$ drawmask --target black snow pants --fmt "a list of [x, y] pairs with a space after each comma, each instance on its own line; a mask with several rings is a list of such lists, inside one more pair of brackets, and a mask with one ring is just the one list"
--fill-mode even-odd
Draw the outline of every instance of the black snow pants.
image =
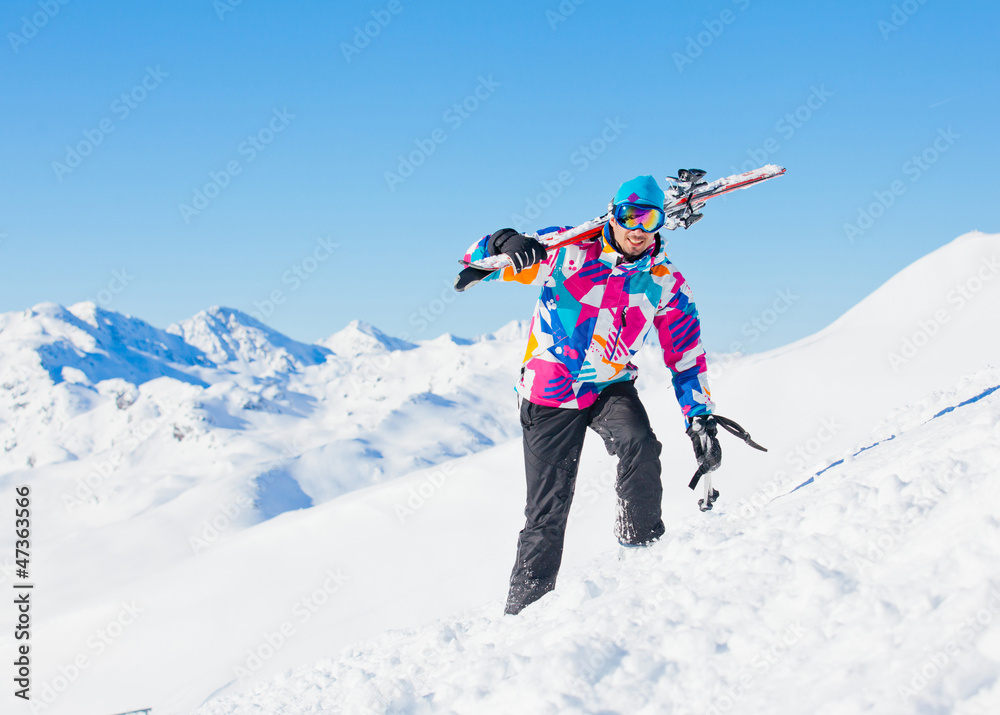
[[511, 577], [506, 613], [515, 614], [554, 588], [562, 557], [565, 531], [575, 487], [580, 455], [587, 427], [591, 428], [603, 438], [608, 453], [618, 457], [617, 481], [618, 513], [615, 529], [619, 541], [626, 544], [645, 544], [661, 536], [665, 530], [661, 517], [660, 444], [652, 431], [647, 414], [631, 381], [606, 386], [593, 406], [581, 410], [541, 406], [522, 399], [520, 408], [527, 484], [526, 523], [519, 536], [516, 560]]

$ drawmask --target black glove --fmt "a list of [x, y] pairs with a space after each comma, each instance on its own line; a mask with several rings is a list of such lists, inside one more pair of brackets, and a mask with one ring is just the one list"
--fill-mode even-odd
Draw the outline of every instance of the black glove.
[[487, 248], [489, 255], [505, 254], [511, 257], [516, 274], [530, 266], [540, 262], [546, 258], [546, 249], [537, 239], [520, 234], [510, 228], [506, 228], [493, 233], [488, 241]]
[[715, 415], [698, 415], [691, 418], [691, 423], [686, 432], [691, 439], [700, 473], [702, 474], [716, 470], [721, 464], [722, 458], [721, 446], [717, 437], [717, 427]]
[[[692, 441], [698, 465], [698, 469], [689, 484], [689, 488], [694, 489], [702, 476], [718, 468], [722, 459], [721, 447], [717, 438], [717, 426], [721, 425], [727, 431], [742, 440], [751, 447], [767, 453], [767, 449], [753, 441], [748, 432], [733, 420], [720, 415], [698, 415], [691, 418], [687, 433]], [[703, 511], [710, 508], [718, 493], [713, 491], [714, 497], [710, 493], [707, 507], [702, 505], [702, 501], [698, 501]]]

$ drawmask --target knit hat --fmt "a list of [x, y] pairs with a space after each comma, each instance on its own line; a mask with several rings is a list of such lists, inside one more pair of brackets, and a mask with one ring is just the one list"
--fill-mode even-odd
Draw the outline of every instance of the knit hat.
[[629, 203], [654, 207], [662, 209], [664, 205], [665, 195], [651, 175], [643, 175], [627, 181], [621, 185], [614, 197], [613, 204]]

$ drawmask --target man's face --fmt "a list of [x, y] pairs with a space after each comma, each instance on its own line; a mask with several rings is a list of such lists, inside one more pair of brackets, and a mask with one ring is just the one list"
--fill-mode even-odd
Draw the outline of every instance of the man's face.
[[611, 218], [612, 231], [615, 241], [626, 258], [633, 260], [641, 256], [654, 242], [655, 233], [649, 233], [639, 229], [627, 229], [620, 225], [615, 219]]

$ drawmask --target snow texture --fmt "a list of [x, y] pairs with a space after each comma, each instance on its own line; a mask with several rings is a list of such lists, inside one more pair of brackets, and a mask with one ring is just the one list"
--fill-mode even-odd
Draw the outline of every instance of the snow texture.
[[[166, 330], [84, 303], [65, 308], [51, 303], [0, 316], [0, 501], [11, 504], [17, 484], [31, 484], [34, 505], [32, 579], [37, 585], [32, 637], [34, 712], [112, 713], [151, 707], [158, 713], [509, 713], [1000, 713], [1000, 484], [1000, 337], [994, 327], [1000, 307], [1000, 236], [972, 232], [913, 263], [820, 333], [764, 354], [710, 356], [711, 384], [719, 412], [742, 423], [770, 451], [762, 455], [723, 435], [724, 463], [714, 482], [722, 495], [714, 511], [702, 515], [687, 484], [695, 465], [668, 377], [653, 348], [639, 354], [639, 389], [663, 449], [665, 538], [619, 561], [613, 535], [615, 461], [592, 436], [585, 445], [558, 588], [516, 617], [500, 617], [523, 508], [523, 468], [513, 384], [524, 349], [524, 322], [470, 341], [449, 336], [408, 344], [357, 321], [317, 345], [299, 344], [236, 310], [215, 307]], [[0, 588], [14, 579], [12, 530], [0, 531]], [[15, 653], [10, 628], [0, 631], [0, 653]], [[33, 712], [13, 702], [5, 712]]]

